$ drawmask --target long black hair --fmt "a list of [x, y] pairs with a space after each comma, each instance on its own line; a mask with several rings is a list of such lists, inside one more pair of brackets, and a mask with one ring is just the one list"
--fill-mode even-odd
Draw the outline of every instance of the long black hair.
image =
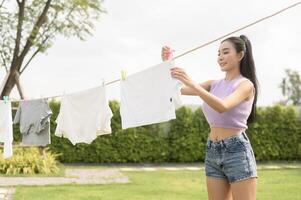
[[244, 52], [244, 56], [241, 61], [240, 64], [240, 73], [245, 77], [249, 79], [253, 84], [255, 89], [254, 100], [252, 107], [252, 109], [249, 117], [247, 121], [249, 123], [253, 122], [256, 116], [256, 108], [258, 92], [259, 85], [258, 82], [256, 75], [256, 71], [252, 52], [252, 47], [250, 42], [248, 38], [244, 35], [240, 35], [239, 37], [231, 37], [227, 38], [221, 42], [227, 41], [231, 42], [233, 45], [237, 53]]

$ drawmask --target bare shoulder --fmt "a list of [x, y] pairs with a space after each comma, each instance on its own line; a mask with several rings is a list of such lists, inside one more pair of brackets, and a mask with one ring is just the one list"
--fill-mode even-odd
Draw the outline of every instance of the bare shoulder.
[[255, 88], [253, 82], [246, 78], [244, 80], [240, 82], [237, 88], [237, 89], [246, 93], [248, 97], [245, 99], [247, 100], [251, 98], [252, 98], [255, 93]]
[[254, 88], [254, 84], [247, 78], [244, 78], [238, 85], [238, 87], [252, 90]]

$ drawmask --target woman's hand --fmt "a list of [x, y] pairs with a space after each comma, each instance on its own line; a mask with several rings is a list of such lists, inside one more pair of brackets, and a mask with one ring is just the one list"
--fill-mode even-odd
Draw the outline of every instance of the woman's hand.
[[[193, 87], [195, 83], [186, 73], [182, 68], [175, 67], [171, 69], [171, 73], [172, 77], [177, 79], [181, 81], [182, 83], [188, 87]], [[167, 46], [163, 46], [161, 52], [161, 57], [163, 61], [165, 61], [171, 59], [173, 55], [174, 50]]]
[[172, 58], [173, 54], [174, 51], [169, 47], [167, 46], [163, 46], [165, 47], [162, 47], [161, 53], [161, 57], [163, 61], [166, 61]]
[[182, 83], [188, 87], [194, 87], [197, 83], [192, 80], [186, 73], [184, 69], [176, 67], [172, 67], [174, 68], [171, 68], [171, 75], [172, 77], [177, 79], [181, 81]]

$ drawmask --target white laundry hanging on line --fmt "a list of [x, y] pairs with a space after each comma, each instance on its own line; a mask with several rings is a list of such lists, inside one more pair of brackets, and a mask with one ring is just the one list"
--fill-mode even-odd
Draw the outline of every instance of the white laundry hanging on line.
[[181, 82], [171, 77], [170, 70], [174, 65], [174, 61], [167, 61], [149, 68], [145, 70], [126, 77], [126, 79], [120, 81], [121, 91], [121, 104], [120, 111], [122, 122], [122, 127], [123, 129], [168, 121], [176, 118], [175, 112], [176, 108], [176, 105], [180, 104], [180, 96]]
[[5, 159], [11, 157], [13, 154], [12, 141], [13, 143], [13, 129], [12, 124], [13, 126], [12, 117], [11, 101], [5, 102], [1, 100], [0, 101], [0, 142], [4, 142], [3, 156]]
[[111, 119], [113, 115], [108, 102], [106, 98], [105, 90], [105, 86], [101, 86], [95, 88], [71, 94], [66, 95], [62, 96], [60, 112], [56, 121], [57, 123], [57, 127], [54, 135], [61, 137], [62, 136], [69, 139], [73, 145], [81, 142], [90, 144], [97, 136], [111, 133]]

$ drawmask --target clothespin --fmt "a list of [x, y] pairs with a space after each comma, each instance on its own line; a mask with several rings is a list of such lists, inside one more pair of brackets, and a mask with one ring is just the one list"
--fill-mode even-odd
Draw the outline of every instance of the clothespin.
[[125, 70], [121, 70], [121, 80], [124, 81], [125, 81], [126, 77], [126, 71]]
[[9, 97], [7, 96], [3, 96], [3, 99], [5, 104], [9, 101]]

